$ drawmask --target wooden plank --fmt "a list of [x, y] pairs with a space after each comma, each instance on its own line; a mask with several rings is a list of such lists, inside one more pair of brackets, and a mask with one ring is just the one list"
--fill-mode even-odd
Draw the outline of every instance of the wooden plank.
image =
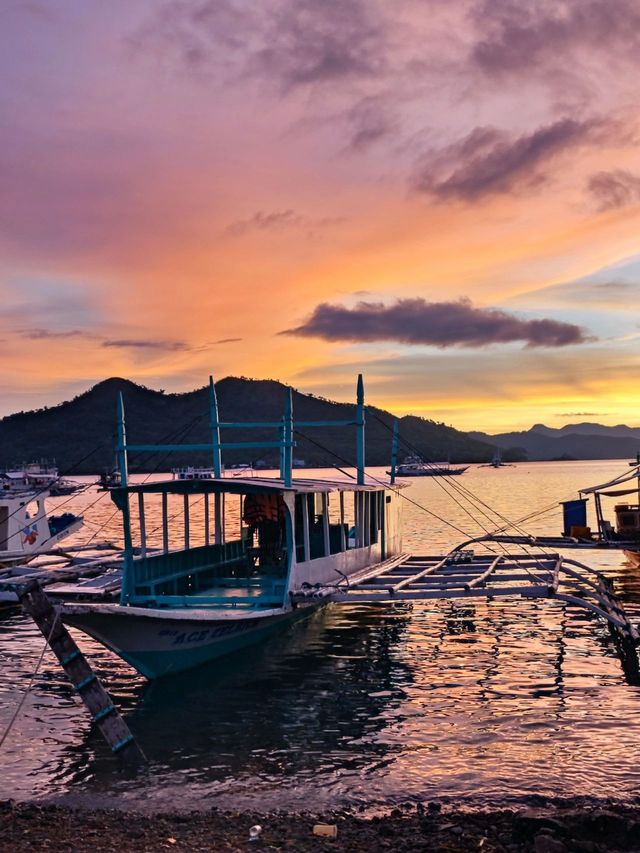
[[482, 583], [493, 574], [502, 560], [502, 556], [498, 556], [484, 572], [465, 584], [465, 588], [468, 590]]
[[20, 590], [19, 597], [24, 610], [30, 615], [46, 639], [82, 701], [89, 711], [93, 720], [114, 753], [130, 766], [141, 767], [147, 760], [128, 727], [86, 659], [69, 633], [51, 602], [36, 580], [28, 583]]
[[406, 578], [398, 583], [393, 588], [394, 593], [398, 592], [413, 582], [418, 580], [423, 577], [435, 572], [445, 564], [448, 557], [445, 557], [438, 562], [422, 570], [410, 578]]

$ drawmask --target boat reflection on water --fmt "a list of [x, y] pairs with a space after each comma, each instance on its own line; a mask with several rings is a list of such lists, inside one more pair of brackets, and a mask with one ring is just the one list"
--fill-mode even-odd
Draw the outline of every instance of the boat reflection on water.
[[[257, 780], [274, 779], [274, 784], [287, 787], [286, 776], [296, 785], [319, 773], [359, 770], [402, 746], [391, 747], [377, 736], [388, 725], [394, 725], [414, 677], [413, 668], [399, 652], [412, 612], [410, 605], [374, 607], [325, 607], [290, 631], [261, 645], [196, 669], [147, 682], [113, 659], [124, 671], [111, 671], [109, 677], [120, 708], [150, 761], [149, 778], [157, 804], [164, 782], [174, 791], [177, 778], [184, 773], [191, 785], [204, 786], [213, 796], [231, 785], [240, 798], [245, 784], [249, 793]], [[116, 800], [141, 782], [119, 773], [119, 782], [114, 782], [115, 760], [103, 750], [98, 733], [94, 732], [82, 743], [66, 748], [57, 773], [72, 781], [68, 791], [74, 801], [96, 798], [92, 790], [107, 788]]]

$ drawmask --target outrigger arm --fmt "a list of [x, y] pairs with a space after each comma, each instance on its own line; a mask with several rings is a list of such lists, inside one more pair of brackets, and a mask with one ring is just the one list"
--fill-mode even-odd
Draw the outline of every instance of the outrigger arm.
[[466, 548], [473, 540], [469, 540], [443, 556], [415, 556], [403, 555], [351, 579], [349, 584], [299, 590], [291, 594], [294, 602], [317, 596], [332, 602], [354, 604], [411, 602], [438, 599], [454, 599], [512, 597], [527, 599], [547, 598], [590, 611], [607, 621], [628, 681], [640, 685], [640, 662], [638, 658], [640, 631], [631, 621], [614, 591], [612, 583], [601, 574], [584, 564], [556, 553], [543, 555], [495, 553], [476, 554]]

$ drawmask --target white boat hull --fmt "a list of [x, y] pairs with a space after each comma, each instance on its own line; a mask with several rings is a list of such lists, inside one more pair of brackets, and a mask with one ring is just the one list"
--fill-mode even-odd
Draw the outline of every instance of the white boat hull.
[[244, 613], [193, 611], [161, 611], [138, 608], [124, 608], [117, 605], [84, 604], [66, 604], [61, 607], [63, 622], [79, 629], [111, 649], [147, 678], [152, 679], [198, 666], [266, 639], [312, 613], [323, 602], [317, 601], [294, 609]]

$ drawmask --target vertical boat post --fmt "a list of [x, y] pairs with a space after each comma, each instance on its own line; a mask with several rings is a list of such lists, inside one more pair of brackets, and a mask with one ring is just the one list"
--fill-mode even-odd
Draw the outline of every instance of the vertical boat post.
[[283, 414], [281, 420], [280, 429], [279, 427], [280, 434], [279, 463], [280, 479], [284, 480], [285, 474], [285, 419]]
[[364, 391], [363, 378], [362, 374], [358, 374], [357, 387], [357, 407], [356, 420], [357, 442], [357, 485], [364, 485], [365, 481], [365, 422]]
[[[121, 509], [123, 522], [124, 550], [124, 561], [121, 592], [121, 603], [125, 603], [129, 599], [132, 574], [133, 550], [131, 530], [129, 495], [125, 492], [124, 498]], [[118, 414], [117, 433], [117, 454], [119, 466], [121, 486], [126, 489], [128, 485], [128, 464], [126, 440], [126, 432], [123, 395], [119, 392], [117, 410]]]
[[283, 424], [283, 455], [284, 465], [283, 478], [285, 487], [290, 488], [292, 484], [293, 452], [293, 413], [292, 390], [289, 386], [285, 399], [285, 410]]
[[186, 493], [183, 497], [183, 507], [184, 529], [184, 542], [185, 550], [188, 550], [190, 546], [190, 514], [189, 495]]
[[139, 518], [140, 532], [140, 557], [145, 558], [147, 554], [146, 541], [146, 522], [145, 517], [144, 496], [144, 492], [139, 492], [138, 497]]
[[396, 478], [399, 436], [399, 427], [398, 420], [394, 419], [393, 427], [391, 457], [390, 480], [391, 485], [395, 484]]
[[166, 492], [162, 492], [162, 525], [163, 547], [163, 552], [168, 554], [169, 548], [168, 521], [168, 497]]
[[[212, 437], [214, 478], [218, 479], [222, 477], [221, 454], [220, 425], [217, 397], [215, 386], [212, 375], [209, 375], [210, 425]], [[214, 542], [221, 545], [224, 537], [222, 521], [222, 506], [224, 498], [222, 494], [216, 493], [214, 499], [215, 514], [214, 525]], [[208, 533], [208, 495], [206, 496], [207, 504], [206, 510], [207, 526], [207, 535]]]

